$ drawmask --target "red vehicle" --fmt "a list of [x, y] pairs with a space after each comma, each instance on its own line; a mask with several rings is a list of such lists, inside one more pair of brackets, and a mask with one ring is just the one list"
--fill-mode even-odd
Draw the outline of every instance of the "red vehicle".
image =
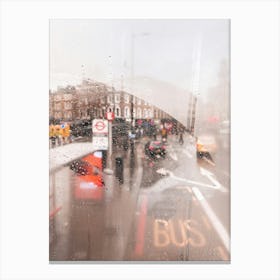
[[154, 159], [165, 158], [166, 154], [166, 147], [164, 143], [160, 141], [150, 141], [146, 143], [145, 148], [145, 152], [149, 157]]
[[102, 151], [98, 151], [88, 155], [80, 160], [73, 162], [70, 167], [77, 175], [74, 188], [74, 198], [77, 200], [89, 200], [87, 201], [96, 200], [102, 200], [103, 196], [103, 185], [104, 187], [102, 168]]

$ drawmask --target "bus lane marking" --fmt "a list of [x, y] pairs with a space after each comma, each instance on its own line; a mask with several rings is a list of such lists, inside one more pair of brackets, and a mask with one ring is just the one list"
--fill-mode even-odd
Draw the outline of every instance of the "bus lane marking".
[[222, 247], [223, 246], [218, 246], [216, 249], [221, 257], [224, 261], [229, 261], [229, 256], [228, 255]]
[[203, 214], [202, 219], [204, 224], [208, 230], [211, 230], [212, 229], [210, 224], [205, 216]]
[[141, 208], [138, 219], [137, 232], [135, 249], [134, 250], [135, 255], [140, 256], [143, 254], [143, 251], [145, 240], [144, 241], [146, 222], [147, 211], [148, 199], [146, 195], [142, 197]]
[[[162, 248], [166, 247], [171, 244], [177, 247], [184, 247], [190, 244], [193, 248], [204, 247], [206, 244], [206, 240], [204, 236], [196, 227], [199, 224], [193, 220], [181, 220], [183, 219], [170, 220], [154, 219], [154, 246], [158, 248]], [[194, 238], [188, 237], [188, 233], [195, 237]], [[176, 231], [177, 228], [180, 231]]]
[[229, 247], [230, 239], [228, 234], [226, 230], [214, 212], [202, 194], [197, 187], [192, 187], [193, 192], [196, 197], [197, 198], [205, 213], [208, 217], [223, 243], [227, 251], [229, 251]]

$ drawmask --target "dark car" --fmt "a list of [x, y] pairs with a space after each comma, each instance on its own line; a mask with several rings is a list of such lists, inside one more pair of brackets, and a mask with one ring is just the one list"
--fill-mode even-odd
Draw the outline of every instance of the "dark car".
[[145, 144], [145, 154], [151, 157], [152, 158], [157, 159], [161, 158], [165, 158], [166, 154], [166, 148], [165, 144], [161, 141], [150, 141]]
[[74, 137], [92, 137], [92, 121], [88, 120], [80, 120], [74, 122], [70, 125], [71, 135]]

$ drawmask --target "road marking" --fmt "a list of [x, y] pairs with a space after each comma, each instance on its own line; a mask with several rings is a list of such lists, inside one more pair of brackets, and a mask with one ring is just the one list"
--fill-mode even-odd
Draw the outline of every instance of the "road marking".
[[178, 159], [177, 155], [174, 153], [169, 153], [169, 155], [173, 160], [177, 161]]
[[54, 216], [62, 209], [62, 206], [60, 206], [58, 207], [49, 214], [49, 218], [51, 219], [55, 217]]
[[[160, 248], [168, 246], [170, 244], [169, 229], [169, 224], [167, 221], [160, 219], [155, 219], [154, 222], [154, 227], [153, 231], [154, 237], [154, 246]], [[161, 228], [160, 230], [160, 226], [161, 224]]]
[[208, 228], [206, 229], [211, 230], [211, 226], [208, 221], [206, 217], [203, 215], [202, 218], [204, 225]]
[[169, 155], [173, 160], [178, 161], [178, 158], [175, 152], [174, 153], [174, 149], [172, 145], [170, 143], [170, 145], [169, 148], [170, 146], [169, 151], [170, 149]]
[[229, 260], [229, 256], [228, 255], [222, 247], [223, 246], [219, 246], [216, 248], [220, 255], [224, 261], [228, 261]]
[[213, 166], [216, 166], [216, 164], [212, 161], [208, 159], [204, 156], [203, 158], [202, 156], [203, 161], [204, 159], [205, 161]]
[[194, 220], [169, 219], [168, 221], [160, 219], [154, 219], [154, 246], [158, 248], [162, 248], [171, 245], [178, 247], [184, 247], [189, 244], [193, 247], [204, 247], [206, 243], [205, 236], [195, 227], [199, 224]]
[[189, 158], [193, 158], [193, 155], [191, 154], [190, 153], [188, 150], [183, 150], [183, 153], [187, 155]]
[[220, 189], [223, 192], [227, 192], [227, 189], [220, 184], [217, 180], [213, 178], [214, 176], [214, 174], [207, 170], [201, 167], [200, 166], [200, 171], [201, 175], [206, 176], [214, 185], [216, 189]]
[[[156, 172], [164, 176], [168, 175], [172, 178], [177, 180], [180, 181], [194, 185], [199, 186], [215, 189], [219, 190], [223, 192], [227, 192], [227, 190], [219, 183], [215, 180], [215, 182], [218, 184], [211, 185], [195, 181], [190, 180], [183, 178], [175, 176], [172, 172], [164, 168], [161, 168], [156, 171]], [[211, 177], [210, 177], [211, 179], [213, 178]], [[212, 179], [211, 181], [213, 182]]]
[[197, 187], [192, 187], [193, 192], [196, 197], [201, 205], [205, 213], [209, 218], [214, 228], [218, 234], [224, 245], [227, 251], [229, 252], [229, 236], [226, 230], [214, 212], [202, 194]]
[[205, 187], [214, 189], [218, 189], [220, 188], [215, 185], [211, 185], [199, 182], [186, 179], [180, 178], [175, 176], [172, 178], [174, 178], [178, 180], [183, 180], [188, 183], [193, 185]]
[[146, 220], [147, 210], [148, 200], [147, 196], [144, 196], [142, 200], [141, 207], [141, 211], [138, 220], [137, 233], [135, 249], [134, 251], [135, 255], [141, 256], [143, 254], [144, 240], [145, 228], [146, 224]]
[[157, 173], [161, 175], [165, 176], [169, 174], [169, 171], [164, 168], [159, 168], [161, 169], [156, 170]]

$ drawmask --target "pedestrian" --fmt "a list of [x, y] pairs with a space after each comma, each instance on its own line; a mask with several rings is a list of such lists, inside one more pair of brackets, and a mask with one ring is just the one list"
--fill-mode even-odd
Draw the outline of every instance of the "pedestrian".
[[144, 133], [144, 130], [141, 126], [140, 133], [141, 138], [142, 137]]
[[183, 145], [184, 141], [183, 136], [183, 132], [180, 132], [179, 137], [179, 144]]
[[167, 138], [167, 132], [166, 128], [163, 128], [161, 132], [162, 138]]

